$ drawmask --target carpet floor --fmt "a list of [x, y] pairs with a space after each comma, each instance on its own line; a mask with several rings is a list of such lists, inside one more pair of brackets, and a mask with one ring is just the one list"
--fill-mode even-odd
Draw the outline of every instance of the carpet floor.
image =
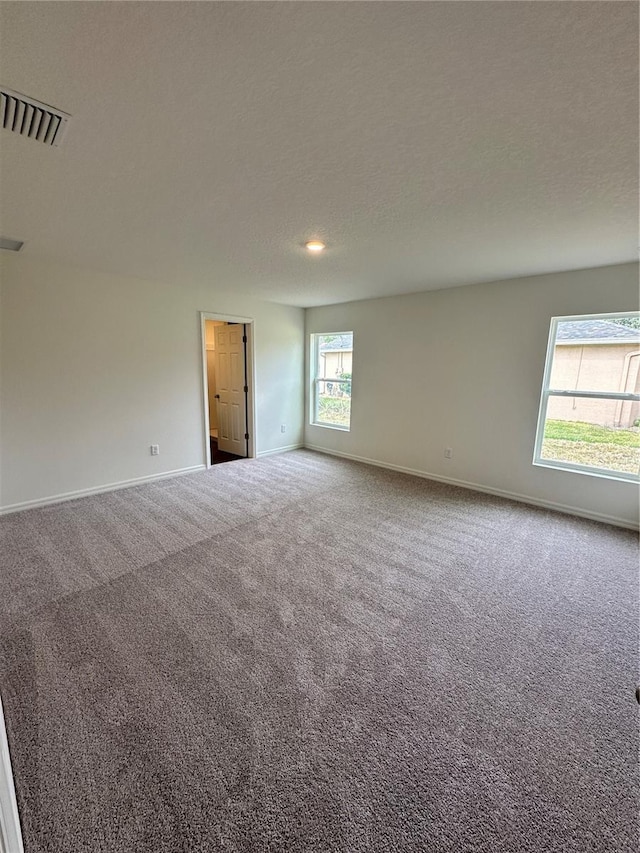
[[296, 851], [313, 853], [589, 851], [627, 853], [637, 850], [638, 778], [637, 774], [638, 538], [631, 532], [307, 451], [295, 451], [0, 518], [2, 596], [0, 602], [0, 681], [26, 853], [186, 853]]

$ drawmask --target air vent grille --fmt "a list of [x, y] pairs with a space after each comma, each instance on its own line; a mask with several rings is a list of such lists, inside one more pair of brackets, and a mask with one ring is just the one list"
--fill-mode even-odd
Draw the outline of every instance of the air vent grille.
[[50, 146], [59, 146], [62, 141], [70, 116], [60, 110], [47, 105], [3, 87], [0, 90], [0, 121], [2, 128]]

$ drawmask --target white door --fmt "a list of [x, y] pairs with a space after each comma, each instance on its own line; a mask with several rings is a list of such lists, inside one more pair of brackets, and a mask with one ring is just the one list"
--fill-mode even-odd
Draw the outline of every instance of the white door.
[[246, 421], [245, 372], [244, 326], [240, 324], [228, 324], [214, 327], [215, 340], [218, 430], [218, 449], [243, 457], [247, 456], [245, 435], [247, 431]]

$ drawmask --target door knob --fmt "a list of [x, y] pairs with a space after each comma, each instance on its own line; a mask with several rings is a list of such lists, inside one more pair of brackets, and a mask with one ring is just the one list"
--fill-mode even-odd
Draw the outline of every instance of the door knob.
[[215, 399], [220, 399], [220, 395], [218, 394], [213, 395], [215, 396]]

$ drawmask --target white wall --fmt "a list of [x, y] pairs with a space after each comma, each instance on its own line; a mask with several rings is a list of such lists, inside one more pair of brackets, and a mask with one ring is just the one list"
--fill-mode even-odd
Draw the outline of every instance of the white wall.
[[[303, 357], [304, 310], [216, 292], [212, 283], [193, 288], [119, 277], [29, 260], [27, 256], [4, 256], [1, 271], [2, 326], [0, 340], [0, 377], [2, 393], [0, 508], [31, 501], [204, 464], [201, 332], [199, 311], [242, 316], [255, 319], [257, 453], [302, 443]], [[151, 458], [148, 445], [158, 442], [161, 456]], [[287, 433], [281, 435], [280, 424], [287, 423]]]
[[[199, 310], [255, 318], [257, 435], [258, 453], [302, 442], [303, 310], [215, 292], [213, 285], [190, 288], [111, 276], [5, 255], [2, 260], [0, 350], [0, 507], [204, 464], [202, 373]], [[307, 425], [306, 444], [578, 509], [637, 524], [638, 488], [631, 484], [531, 466], [531, 461], [550, 316], [638, 309], [638, 267], [632, 264], [308, 309], [307, 332], [354, 330], [352, 430], [347, 433]], [[150, 443], [160, 443], [161, 456], [149, 456]], [[455, 448], [452, 461], [442, 458], [445, 445]], [[280, 423], [287, 423], [287, 434], [280, 434]]]
[[[306, 445], [376, 461], [553, 504], [573, 507], [587, 515], [612, 517], [630, 525], [638, 524], [638, 488], [635, 484], [532, 466], [532, 458], [550, 320], [551, 316], [638, 310], [638, 264], [618, 266], [548, 275], [309, 309], [306, 313], [306, 333], [354, 331], [354, 341], [351, 432], [347, 433], [306, 424]], [[444, 447], [453, 447], [454, 459], [444, 459]]]

